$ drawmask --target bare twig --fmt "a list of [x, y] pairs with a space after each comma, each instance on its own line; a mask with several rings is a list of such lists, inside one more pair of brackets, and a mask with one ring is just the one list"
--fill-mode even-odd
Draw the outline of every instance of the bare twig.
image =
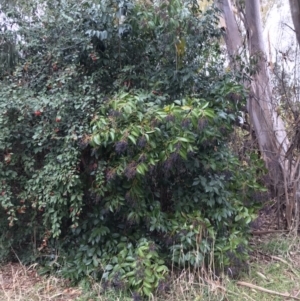
[[292, 27], [285, 23], [283, 23], [283, 24], [293, 31], [296, 32]]

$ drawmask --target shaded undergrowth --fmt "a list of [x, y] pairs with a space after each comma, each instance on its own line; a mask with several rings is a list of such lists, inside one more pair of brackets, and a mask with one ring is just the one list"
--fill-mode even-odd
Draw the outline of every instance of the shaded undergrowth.
[[[154, 295], [150, 296], [148, 300], [163, 301], [193, 301], [208, 300], [215, 301], [219, 300], [238, 301], [242, 300], [247, 301], [259, 300], [263, 301], [290, 300], [286, 296], [290, 295], [295, 300], [300, 297], [300, 255], [299, 238], [281, 235], [254, 237], [252, 243], [253, 252], [249, 264], [249, 270], [247, 274], [241, 275], [239, 279], [231, 279], [223, 273], [219, 277], [201, 270], [198, 274], [190, 273], [187, 268], [184, 272], [178, 273], [174, 272], [164, 287], [159, 287]], [[41, 300], [68, 301], [66, 300], [89, 301], [93, 300], [100, 301], [113, 301], [142, 300], [139, 296], [129, 293], [125, 293], [120, 290], [105, 289], [101, 283], [93, 283], [89, 289], [82, 286], [70, 287], [68, 282], [56, 276], [43, 277], [38, 275], [38, 266], [26, 267], [19, 263], [2, 266], [0, 270], [0, 299], [10, 301]], [[264, 288], [268, 292], [262, 292]]]

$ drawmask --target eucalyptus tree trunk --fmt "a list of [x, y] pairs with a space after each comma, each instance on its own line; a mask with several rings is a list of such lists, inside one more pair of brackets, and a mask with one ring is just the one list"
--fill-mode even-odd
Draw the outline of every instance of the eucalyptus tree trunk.
[[[219, 0], [221, 1], [217, 4], [222, 12], [226, 27], [226, 32], [224, 36], [225, 41], [226, 43], [227, 49], [230, 59], [234, 59], [234, 56], [238, 54], [238, 52], [242, 47], [242, 37], [237, 25], [234, 15], [233, 10], [232, 4], [230, 0]], [[233, 61], [230, 62], [233, 63]]]
[[294, 26], [297, 39], [299, 46], [300, 44], [300, 1], [298, 0], [289, 0], [291, 13]]
[[276, 109], [277, 104], [273, 102], [272, 93], [272, 86], [270, 80], [269, 72], [267, 64], [267, 59], [263, 37], [263, 32], [260, 11], [260, 4], [259, 0], [245, 0], [245, 23], [247, 35], [250, 61], [254, 63], [255, 72], [252, 77], [250, 97], [248, 101], [248, 109], [257, 137], [260, 148], [264, 155], [265, 160], [268, 166], [270, 162], [278, 161], [277, 157], [279, 157], [279, 162], [284, 162], [285, 155], [288, 148], [288, 142], [287, 135], [284, 124]]
[[[251, 126], [254, 131], [262, 156], [268, 169], [273, 188], [276, 194], [286, 194], [286, 207], [289, 207], [287, 215], [291, 215], [292, 209], [287, 195], [290, 181], [289, 177], [288, 166], [286, 159], [286, 154], [289, 144], [284, 124], [276, 108], [277, 104], [273, 102], [272, 93], [272, 88], [267, 63], [267, 58], [264, 43], [259, 0], [245, 0], [245, 4], [243, 8], [239, 7], [242, 20], [244, 24], [244, 32], [246, 32], [246, 38], [243, 46], [243, 34], [239, 31], [238, 24], [233, 9], [234, 8], [230, 0], [218, 0], [218, 4], [225, 20], [226, 26], [224, 37], [232, 68], [238, 68], [238, 64], [233, 64], [235, 60], [234, 55], [238, 53], [241, 48], [245, 47], [253, 70], [252, 74], [251, 83], [247, 87], [249, 90], [249, 96], [247, 102], [247, 108], [250, 118]], [[291, 219], [287, 217], [289, 227]]]

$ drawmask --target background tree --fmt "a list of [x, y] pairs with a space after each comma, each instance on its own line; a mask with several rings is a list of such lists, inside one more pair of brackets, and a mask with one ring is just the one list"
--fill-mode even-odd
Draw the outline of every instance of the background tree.
[[[290, 147], [288, 136], [283, 122], [280, 113], [277, 109], [279, 103], [276, 103], [272, 94], [272, 89], [262, 31], [259, 1], [248, 1], [235, 3], [239, 18], [244, 26], [245, 37], [243, 38], [241, 30], [239, 30], [237, 20], [233, 11], [233, 4], [228, 0], [219, 2], [219, 6], [223, 12], [226, 23], [225, 41], [230, 56], [234, 55], [231, 60], [236, 61], [243, 57], [247, 60], [249, 56], [250, 67], [250, 82], [244, 82], [250, 91], [247, 105], [247, 109], [258, 144], [266, 165], [269, 171], [270, 179], [276, 195], [285, 195], [286, 218], [289, 227], [291, 226], [292, 216], [292, 212], [295, 207], [295, 193], [289, 198], [289, 194], [294, 188], [298, 164], [290, 156], [288, 164], [287, 157], [288, 151]], [[241, 71], [243, 65], [240, 64], [230, 65], [234, 68]], [[234, 40], [234, 44], [229, 42]]]

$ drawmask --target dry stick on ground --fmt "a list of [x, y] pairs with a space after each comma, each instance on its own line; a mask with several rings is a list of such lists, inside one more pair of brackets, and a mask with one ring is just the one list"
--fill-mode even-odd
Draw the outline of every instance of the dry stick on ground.
[[237, 284], [243, 286], [258, 290], [262, 292], [264, 292], [270, 294], [279, 296], [289, 298], [296, 300], [300, 300], [300, 298], [296, 297], [293, 296], [287, 293], [280, 293], [272, 290], [266, 289], [262, 287], [254, 285], [253, 284], [241, 281], [238, 281]]
[[288, 230], [263, 230], [261, 231], [251, 231], [250, 234], [255, 235], [271, 234], [272, 233], [286, 233], [290, 231]]
[[295, 276], [299, 277], [299, 275], [295, 270], [291, 264], [287, 261], [279, 257], [275, 256], [273, 256], [271, 255], [270, 257], [275, 260], [279, 261], [287, 265], [291, 271], [292, 272], [296, 275]]

